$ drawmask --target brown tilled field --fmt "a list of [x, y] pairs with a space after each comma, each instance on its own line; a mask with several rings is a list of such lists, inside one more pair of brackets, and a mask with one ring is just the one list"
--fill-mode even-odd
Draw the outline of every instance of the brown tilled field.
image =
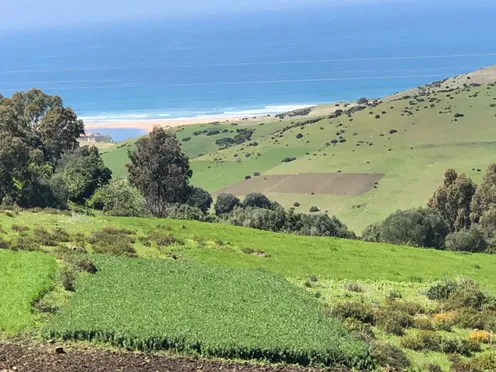
[[254, 177], [217, 191], [216, 195], [224, 192], [236, 195], [245, 195], [252, 192], [267, 193], [281, 193], [304, 194], [314, 193], [319, 194], [346, 195], [355, 196], [364, 194], [372, 188], [376, 182], [380, 181], [384, 175], [375, 173], [366, 174], [354, 173], [301, 173], [289, 175], [271, 175]]
[[[208, 371], [235, 372], [317, 372], [317, 369], [303, 368], [288, 366], [277, 366], [257, 365], [245, 363], [224, 362], [209, 360], [183, 357], [179, 358], [128, 352], [109, 351], [94, 349], [58, 350], [63, 353], [57, 353], [54, 345], [47, 346], [26, 344], [0, 343], [0, 372], [10, 372], [14, 371], [23, 372], [74, 372], [78, 371], [119, 372], [170, 372], [174, 371], [189, 372]], [[350, 370], [337, 368], [335, 372], [346, 372]]]

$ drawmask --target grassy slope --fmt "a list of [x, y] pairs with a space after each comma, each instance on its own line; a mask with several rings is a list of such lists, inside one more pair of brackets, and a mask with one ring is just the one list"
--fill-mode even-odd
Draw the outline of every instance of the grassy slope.
[[367, 354], [365, 343], [351, 340], [342, 325], [319, 310], [310, 297], [301, 292], [282, 278], [263, 271], [223, 268], [199, 264], [173, 262], [168, 260], [121, 259], [102, 256], [93, 256], [99, 271], [96, 275], [84, 276], [78, 283], [78, 290], [66, 309], [49, 323], [45, 333], [47, 337], [73, 338], [77, 331], [78, 339], [89, 337], [121, 346], [133, 347], [141, 350], [160, 349], [164, 348], [182, 351], [198, 351], [205, 356], [257, 359], [262, 358], [274, 361], [309, 363], [304, 360], [310, 357], [315, 363], [331, 364], [337, 360], [365, 359]]
[[[166, 257], [174, 254], [181, 258], [211, 264], [242, 268], [262, 268], [296, 280], [303, 280], [314, 274], [320, 279], [335, 280], [382, 280], [398, 282], [422, 281], [427, 282], [447, 276], [469, 276], [496, 294], [496, 274], [493, 269], [496, 262], [496, 256], [483, 254], [465, 254], [382, 244], [369, 243], [331, 238], [308, 237], [273, 233], [225, 225], [169, 220], [78, 216], [72, 217], [40, 213], [36, 214], [25, 212], [14, 218], [0, 216], [0, 223], [12, 238], [16, 233], [9, 231], [12, 224], [18, 224], [30, 226], [60, 226], [72, 233], [81, 232], [88, 234], [108, 225], [136, 230], [138, 236], [145, 234], [149, 231], [170, 227], [173, 235], [184, 240], [185, 245], [176, 245], [158, 250], [154, 247], [146, 247], [137, 243], [135, 247], [141, 257], [148, 258]], [[269, 258], [243, 253], [243, 247], [263, 251], [273, 256]]]
[[23, 252], [15, 252], [0, 250], [0, 331], [7, 334], [12, 334], [22, 331], [30, 330], [36, 323], [37, 316], [32, 312], [32, 302], [50, 288], [57, 266], [55, 259], [53, 257], [39, 253]]
[[[284, 174], [314, 172], [374, 172], [386, 174], [378, 188], [358, 197], [323, 195], [302, 195], [276, 194], [268, 195], [289, 208], [297, 200], [301, 205], [300, 210], [307, 212], [310, 206], [315, 205], [341, 217], [353, 230], [360, 231], [368, 224], [382, 219], [396, 209], [421, 206], [425, 204], [434, 191], [441, 183], [445, 169], [451, 167], [466, 173], [476, 181], [480, 181], [481, 173], [472, 169], [484, 169], [493, 161], [496, 147], [496, 128], [493, 124], [496, 110], [489, 105], [495, 103], [496, 88], [489, 89], [485, 86], [455, 93], [437, 93], [434, 97], [442, 101], [433, 108], [424, 108], [428, 103], [411, 106], [408, 99], [386, 103], [354, 114], [351, 122], [346, 115], [334, 120], [324, 119], [319, 123], [286, 132], [277, 142], [267, 138], [258, 141], [260, 145], [254, 149], [247, 149], [240, 146], [193, 160], [194, 177], [193, 182], [212, 191], [240, 181], [243, 177], [256, 171], [267, 174]], [[336, 131], [345, 130], [346, 143], [325, 147], [327, 143], [336, 137]], [[298, 161], [281, 165], [281, 159], [286, 156], [296, 156]], [[248, 152], [260, 152], [262, 156], [247, 159], [242, 155]], [[413, 116], [401, 115], [406, 106], [413, 112]], [[454, 115], [458, 111], [466, 116], [454, 122]], [[295, 139], [298, 131], [305, 135], [302, 139]], [[477, 92], [481, 92], [477, 98], [469, 97]], [[398, 133], [390, 135], [390, 129], [396, 129]], [[380, 119], [375, 119], [376, 114], [382, 115]], [[374, 143], [370, 147], [366, 142]], [[223, 158], [220, 162], [214, 159]]]
[[[212, 192], [241, 181], [246, 176], [258, 172], [265, 174], [283, 174], [317, 172], [377, 172], [386, 174], [378, 188], [358, 197], [300, 194], [276, 194], [268, 195], [288, 208], [297, 200], [301, 205], [300, 211], [307, 212], [310, 206], [315, 205], [322, 210], [338, 216], [352, 229], [359, 233], [366, 225], [383, 219], [394, 210], [424, 205], [433, 192], [441, 183], [445, 169], [450, 167], [467, 174], [478, 182], [483, 174], [476, 169], [484, 170], [495, 159], [496, 139], [496, 128], [493, 124], [496, 108], [490, 107], [496, 100], [496, 87], [482, 86], [462, 89], [454, 92], [437, 92], [426, 98], [426, 102], [410, 105], [410, 98], [389, 101], [353, 114], [352, 121], [344, 115], [336, 119], [323, 118], [321, 122], [286, 131], [280, 138], [274, 138], [274, 133], [293, 122], [302, 122], [333, 109], [329, 106], [314, 109], [312, 116], [286, 118], [282, 121], [271, 118], [261, 127], [259, 122], [248, 121], [241, 122], [239, 127], [223, 124], [215, 126], [211, 124], [185, 127], [178, 134], [179, 138], [191, 136], [192, 140], [184, 144], [184, 150], [192, 156], [193, 183]], [[244, 144], [198, 157], [197, 155], [216, 149], [215, 140], [226, 135], [210, 136], [192, 136], [192, 131], [215, 127], [232, 129], [246, 127], [256, 128], [253, 138], [260, 144], [256, 147], [248, 147]], [[107, 164], [113, 168], [116, 176], [125, 175], [124, 160], [127, 150], [113, 147], [104, 156]], [[343, 137], [348, 141], [337, 145], [325, 146], [335, 138], [337, 130], [345, 130]], [[293, 163], [281, 164], [281, 160], [289, 156], [298, 158]], [[463, 113], [464, 117], [454, 120], [454, 113]], [[431, 108], [429, 98], [439, 99]], [[412, 117], [403, 113], [406, 107], [412, 112]], [[300, 132], [305, 136], [301, 139], [296, 139], [296, 134]], [[396, 129], [398, 133], [390, 135], [390, 129]], [[381, 119], [375, 119], [376, 114], [380, 115]]]

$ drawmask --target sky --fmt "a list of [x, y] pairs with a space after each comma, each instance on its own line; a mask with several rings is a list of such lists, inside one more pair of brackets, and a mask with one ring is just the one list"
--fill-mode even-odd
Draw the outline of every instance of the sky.
[[62, 25], [79, 24], [88, 24], [107, 21], [140, 20], [163, 18], [174, 18], [229, 13], [237, 13], [286, 9], [337, 6], [365, 3], [399, 1], [409, 1], [407, 0], [178, 0], [24, 0], [0, 0], [0, 13], [2, 17], [0, 24], [0, 29], [8, 30], [23, 29], [51, 28]]

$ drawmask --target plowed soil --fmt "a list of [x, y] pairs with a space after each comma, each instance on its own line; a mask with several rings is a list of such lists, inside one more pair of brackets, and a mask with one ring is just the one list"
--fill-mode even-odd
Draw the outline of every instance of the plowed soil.
[[305, 194], [313, 193], [317, 194], [346, 195], [354, 196], [361, 195], [373, 188], [374, 184], [382, 179], [385, 174], [367, 173], [299, 173], [300, 174], [258, 176], [248, 180], [245, 180], [216, 192], [218, 194], [224, 192], [236, 195], [245, 195], [252, 192], [267, 193], [282, 193]]
[[[0, 372], [15, 371], [24, 372], [28, 371], [47, 372], [53, 372], [62, 371], [66, 372], [83, 371], [109, 372], [138, 371], [154, 372], [173, 371], [196, 372], [200, 371], [245, 372], [316, 372], [318, 369], [303, 368], [291, 366], [279, 366], [257, 365], [245, 363], [224, 362], [194, 358], [172, 357], [157, 355], [148, 355], [139, 353], [101, 350], [89, 348], [81, 349], [64, 348], [62, 353], [57, 353], [55, 349], [60, 345], [40, 345], [13, 343], [0, 343]], [[349, 369], [332, 369], [336, 372], [349, 372]]]

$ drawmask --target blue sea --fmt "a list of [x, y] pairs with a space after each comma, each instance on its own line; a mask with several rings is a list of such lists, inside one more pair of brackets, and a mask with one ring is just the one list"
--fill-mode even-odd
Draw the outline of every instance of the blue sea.
[[377, 97], [490, 65], [496, 64], [496, 36], [495, 32], [496, 4], [489, 0], [467, 2], [402, 0], [273, 12], [251, 12], [242, 14], [147, 21], [98, 24], [0, 34], [0, 93], [7, 97], [16, 91], [37, 87], [48, 93], [61, 95], [66, 105], [71, 106], [86, 123], [103, 123], [102, 131], [118, 140], [136, 135], [137, 131], [105, 129], [105, 123], [140, 120], [219, 116], [232, 117], [276, 113], [299, 107], [342, 100], [354, 100], [360, 97]]

